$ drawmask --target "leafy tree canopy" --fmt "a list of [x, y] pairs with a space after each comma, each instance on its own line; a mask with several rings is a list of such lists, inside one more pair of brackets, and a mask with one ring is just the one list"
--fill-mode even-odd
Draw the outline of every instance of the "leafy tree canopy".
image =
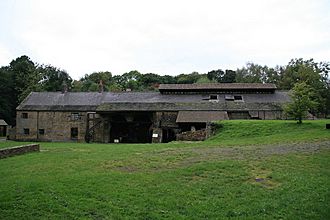
[[94, 72], [91, 74], [85, 74], [85, 76], [78, 81], [74, 81], [73, 84], [73, 91], [81, 91], [85, 92], [90, 91], [98, 91], [99, 89], [99, 83], [100, 85], [101, 81], [104, 86], [104, 91], [109, 91], [109, 89], [108, 89], [111, 84], [113, 80], [112, 75], [112, 73], [108, 71], [103, 72], [103, 71], [99, 72]]
[[273, 68], [270, 68], [266, 66], [262, 66], [257, 64], [251, 63], [247, 63], [246, 67], [243, 67], [236, 70], [236, 82], [245, 83], [276, 83], [279, 76], [278, 77], [279, 73]]
[[9, 67], [1, 67], [0, 70], [0, 94], [1, 92], [0, 99], [0, 118], [5, 120], [8, 124], [13, 125], [14, 123], [15, 113], [15, 109], [18, 104], [17, 92], [15, 89], [15, 79], [13, 74], [9, 71]]
[[201, 76], [200, 75], [198, 72], [193, 72], [189, 74], [181, 74], [175, 77], [177, 83], [182, 84], [187, 84], [196, 83]]
[[57, 68], [50, 65], [43, 66], [44, 65], [37, 67], [37, 70], [43, 79], [40, 81], [41, 89], [44, 91], [61, 91], [63, 88], [63, 84], [65, 84], [69, 87], [71, 86], [72, 80], [72, 79], [67, 72], [58, 68]]
[[328, 76], [328, 72], [330, 68], [329, 63], [316, 63], [313, 59], [305, 60], [301, 59], [292, 59], [286, 67], [281, 75], [281, 79], [278, 84], [278, 87], [282, 89], [291, 89], [296, 83], [300, 83], [305, 82], [313, 91], [313, 99], [319, 103], [318, 107], [316, 111], [325, 113], [330, 106], [329, 103], [329, 88], [328, 83], [329, 81]]
[[41, 79], [41, 75], [39, 74], [38, 74], [36, 65], [32, 62], [30, 58], [24, 55], [14, 60], [10, 63], [8, 71], [9, 70], [13, 75], [15, 80], [14, 81], [15, 83], [14, 88], [17, 92], [18, 96], [18, 101], [21, 102], [30, 92], [35, 91], [40, 91], [40, 85], [39, 83]]
[[227, 70], [224, 72], [223, 70], [219, 69], [217, 70], [213, 70], [207, 73], [207, 77], [210, 81], [214, 82], [225, 83], [232, 83], [236, 82], [236, 72], [232, 70]]
[[315, 100], [313, 100], [314, 95], [313, 88], [308, 85], [304, 82], [300, 83], [296, 83], [293, 88], [290, 92], [291, 102], [286, 105], [284, 109], [286, 113], [288, 116], [293, 118], [299, 122], [297, 123], [302, 123], [302, 119], [306, 117], [309, 111], [313, 111], [313, 109], [315, 109], [318, 104]]
[[321, 66], [312, 59], [306, 60], [304, 60], [300, 58], [301, 59], [292, 59], [286, 67], [281, 76], [281, 80], [279, 84], [279, 87], [283, 89], [290, 89], [298, 82], [304, 82], [312, 87], [316, 89], [320, 89], [323, 88], [324, 84], [324, 74], [326, 74], [327, 68], [324, 64], [321, 64]]

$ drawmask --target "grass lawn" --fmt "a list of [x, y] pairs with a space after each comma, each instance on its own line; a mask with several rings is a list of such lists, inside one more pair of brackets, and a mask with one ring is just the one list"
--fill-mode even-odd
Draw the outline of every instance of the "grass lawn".
[[[0, 160], [0, 219], [179, 219], [304, 219], [330, 219], [330, 131], [325, 129], [325, 123], [330, 123], [330, 119], [318, 121], [305, 121], [301, 126], [292, 121], [223, 121], [223, 126], [216, 135], [206, 141], [194, 143], [186, 142], [174, 142], [166, 144], [93, 144], [61, 143], [41, 143], [41, 152], [12, 157]], [[17, 145], [22, 143], [8, 142], [0, 142], [0, 147]]]

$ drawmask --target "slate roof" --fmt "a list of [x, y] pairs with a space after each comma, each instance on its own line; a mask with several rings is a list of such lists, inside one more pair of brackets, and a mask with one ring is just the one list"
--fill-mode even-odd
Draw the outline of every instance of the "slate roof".
[[219, 110], [224, 109], [237, 109], [241, 108], [246, 109], [257, 109], [264, 108], [269, 109], [289, 101], [289, 98], [287, 92], [277, 91], [275, 93], [265, 94], [241, 94], [243, 98], [243, 102], [225, 101], [225, 94], [218, 94], [218, 100], [214, 102], [209, 101], [209, 95], [205, 94], [183, 94], [185, 95], [173, 94], [163, 95], [158, 92], [122, 92], [118, 93], [106, 92], [101, 93], [95, 92], [69, 92], [65, 93], [57, 92], [32, 92], [17, 108], [17, 110], [62, 111], [134, 111], [189, 110], [206, 110], [215, 109]]
[[[163, 95], [157, 92], [121, 92], [119, 93], [105, 93], [102, 100], [102, 103], [123, 103], [121, 102], [130, 103], [183, 103], [188, 102], [186, 103], [193, 102], [209, 102], [209, 95], [205, 94], [171, 94]], [[264, 103], [275, 102], [285, 102], [289, 101], [288, 97], [287, 92], [281, 91], [277, 91], [273, 94], [242, 94], [243, 98], [245, 102], [260, 102]], [[218, 94], [218, 102], [225, 102], [225, 94]]]
[[2, 119], [0, 119], [0, 126], [7, 126], [8, 124]]
[[118, 111], [122, 112], [123, 111], [184, 111], [182, 110], [191, 111], [197, 110], [202, 111], [207, 111], [211, 110], [218, 111], [227, 111], [244, 110], [248, 111], [267, 110], [282, 110], [282, 103], [243, 103], [245, 102], [238, 103], [230, 102], [232, 103], [222, 102], [217, 103], [205, 102], [199, 102], [193, 103], [195, 102], [183, 103], [137, 103], [139, 102], [133, 103], [122, 102], [120, 103], [104, 103], [96, 108], [96, 112], [102, 112], [106, 113], [107, 112]]
[[209, 122], [222, 120], [229, 119], [226, 111], [179, 111], [178, 114], [176, 121], [177, 123], [194, 122]]
[[267, 83], [263, 84], [264, 83], [204, 83], [200, 84], [160, 84], [159, 89], [160, 90], [192, 90], [199, 89], [197, 90], [214, 89], [275, 89], [277, 88], [275, 84], [271, 84]]
[[86, 111], [95, 110], [97, 106], [101, 104], [101, 102], [106, 94], [107, 93], [89, 92], [69, 92], [65, 93], [57, 92], [32, 92], [17, 108], [17, 110], [75, 110]]

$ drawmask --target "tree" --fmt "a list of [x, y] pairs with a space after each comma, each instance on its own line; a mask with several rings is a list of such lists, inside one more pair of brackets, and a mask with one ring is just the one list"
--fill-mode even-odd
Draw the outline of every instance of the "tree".
[[9, 66], [3, 67], [0, 68], [0, 91], [1, 95], [0, 100], [0, 118], [4, 118], [10, 125], [15, 125], [15, 109], [20, 102], [33, 91], [40, 91], [40, 86], [39, 81], [42, 79], [36, 70], [36, 66], [33, 61], [31, 61], [29, 57], [24, 55], [24, 56], [19, 57], [12, 61]]
[[168, 75], [164, 75], [163, 77], [162, 75], [161, 83], [168, 84], [172, 84], [176, 83], [176, 81], [175, 77]]
[[75, 80], [72, 82], [72, 86], [71, 91], [76, 92], [80, 92], [82, 91], [83, 83], [83, 82], [79, 80]]
[[39, 82], [41, 78], [36, 70], [36, 65], [32, 62], [28, 56], [21, 56], [12, 61], [9, 66], [3, 67], [0, 68], [0, 95], [1, 93], [0, 102], [0, 118], [4, 118], [8, 123], [14, 126], [15, 124], [16, 108], [18, 104], [22, 101], [33, 91], [40, 91], [40, 87]]
[[114, 77], [113, 75], [112, 81], [113, 79], [113, 84], [117, 85], [116, 86], [115, 88], [119, 89], [117, 90], [119, 91], [123, 91], [125, 88], [126, 82], [124, 78], [120, 75], [115, 75]]
[[85, 75], [85, 79], [87, 80], [87, 79], [97, 84], [99, 84], [102, 79], [103, 84], [106, 85], [110, 85], [111, 83], [112, 77], [112, 73], [108, 71], [102, 72], [104, 71], [99, 71], [101, 72], [93, 72], [93, 73], [89, 75]]
[[100, 71], [102, 72], [94, 72], [91, 74], [87, 74], [82, 78], [78, 81], [74, 81], [73, 84], [73, 91], [81, 91], [85, 92], [98, 91], [99, 89], [99, 84], [101, 80], [104, 86], [104, 91], [108, 91], [110, 87], [113, 82], [113, 78], [111, 72], [105, 71], [106, 72]]
[[189, 74], [181, 74], [175, 77], [175, 78], [177, 82], [177, 83], [182, 84], [187, 84], [196, 83], [201, 76], [198, 72], [193, 72]]
[[209, 83], [214, 83], [215, 81], [214, 80], [210, 80], [207, 76], [208, 75], [204, 75], [202, 76], [198, 79], [196, 83], [198, 84]]
[[57, 68], [50, 65], [42, 66], [44, 65], [37, 67], [37, 70], [41, 76], [42, 77], [41, 84], [41, 89], [44, 91], [53, 91], [53, 92], [57, 91], [61, 91], [63, 88], [63, 84], [65, 84], [70, 88], [72, 83], [72, 79], [67, 72], [58, 68]]
[[217, 70], [213, 70], [208, 72], [207, 74], [207, 78], [212, 81], [215, 81], [220, 82], [225, 73], [224, 72], [223, 70], [219, 69]]
[[9, 71], [9, 67], [1, 67], [0, 70], [0, 95], [1, 93], [0, 100], [0, 118], [5, 120], [8, 124], [13, 125], [15, 124], [15, 109], [18, 103], [17, 94], [14, 88], [15, 78], [14, 80], [14, 75]]
[[321, 70], [318, 66], [320, 65], [312, 60], [314, 59], [305, 60], [301, 58], [298, 59], [292, 59], [285, 68], [282, 73], [280, 81], [279, 86], [282, 89], [292, 89], [297, 82], [304, 82], [312, 87], [316, 89], [319, 89], [323, 87], [322, 81]]
[[125, 73], [121, 76], [122, 80], [121, 79], [122, 86], [124, 90], [129, 89], [133, 91], [133, 90], [138, 91], [142, 90], [140, 80], [142, 74], [136, 70], [132, 71]]
[[323, 83], [325, 86], [324, 92], [322, 92], [322, 96], [324, 97], [325, 101], [324, 108], [325, 106], [325, 112], [324, 110], [325, 116], [330, 115], [330, 80], [329, 76], [330, 70], [330, 62], [320, 62], [318, 66], [319, 69], [321, 73], [321, 79]]
[[305, 82], [309, 86], [311, 87], [314, 93], [313, 98], [319, 104], [317, 109], [314, 110], [320, 113], [325, 113], [327, 110], [327, 102], [328, 104], [327, 98], [329, 93], [327, 80], [328, 80], [329, 63], [316, 63], [313, 59], [305, 60], [301, 58], [299, 59], [292, 59], [283, 71], [279, 85], [280, 89], [291, 89], [297, 83]]
[[219, 69], [217, 70], [213, 70], [207, 73], [207, 77], [209, 80], [221, 83], [234, 83], [236, 80], [236, 72], [232, 70], [227, 70], [224, 72], [223, 70]]
[[40, 86], [39, 82], [41, 81], [41, 76], [38, 72], [34, 63], [28, 56], [24, 55], [18, 58], [17, 58], [10, 63], [9, 70], [14, 76], [15, 82], [15, 89], [17, 92], [18, 97], [18, 101], [21, 102], [26, 97], [33, 91], [40, 91]]
[[159, 85], [162, 81], [162, 76], [152, 73], [149, 73], [145, 74], [141, 74], [141, 76], [139, 78], [139, 83], [141, 86], [142, 90], [153, 90], [158, 87], [156, 86]]
[[290, 92], [291, 102], [287, 104], [284, 108], [285, 113], [290, 117], [291, 117], [298, 121], [297, 123], [301, 124], [302, 123], [302, 119], [307, 116], [308, 112], [308, 111], [312, 111], [317, 105], [317, 102], [316, 102], [312, 99], [314, 95], [313, 90], [313, 89], [304, 82], [300, 83], [297, 83]]
[[236, 81], [240, 83], [265, 83], [267, 78], [267, 73], [268, 68], [267, 66], [263, 66], [256, 64], [250, 62], [246, 64], [246, 67], [243, 67], [236, 70]]
[[222, 78], [220, 82], [227, 83], [232, 83], [236, 82], [236, 72], [232, 70], [226, 70], [225, 73]]

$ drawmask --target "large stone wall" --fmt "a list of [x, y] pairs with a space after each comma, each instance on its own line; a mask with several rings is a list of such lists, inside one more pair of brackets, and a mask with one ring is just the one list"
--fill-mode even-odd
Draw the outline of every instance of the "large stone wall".
[[[17, 111], [16, 118], [16, 139], [19, 140], [36, 140], [37, 138], [37, 112], [23, 112]], [[29, 134], [24, 134], [24, 129], [29, 129]], [[27, 118], [23, 118], [23, 114], [27, 114]]]
[[[87, 112], [71, 112], [49, 111], [18, 111], [17, 113], [16, 140], [37, 141], [73, 141], [84, 142], [87, 126]], [[153, 132], [157, 137], [152, 137], [152, 142], [162, 142], [162, 129], [179, 129], [179, 126], [176, 122], [178, 111], [159, 111], [152, 114]], [[99, 125], [95, 127], [93, 139], [94, 142], [109, 142], [110, 136], [111, 122], [109, 122], [109, 115], [105, 114], [99, 115], [95, 113], [95, 118], [102, 121]], [[255, 119], [283, 119], [283, 113], [279, 110], [257, 110], [255, 111], [246, 111], [248, 116]], [[78, 128], [78, 134], [77, 138], [71, 138], [71, 128]], [[72, 113], [78, 113], [78, 118], [72, 117]], [[22, 117], [22, 113], [27, 113], [27, 118]], [[24, 133], [24, 129], [29, 129], [29, 134]], [[39, 131], [43, 129], [43, 134]], [[193, 136], [192, 139], [196, 139]]]
[[16, 138], [16, 127], [12, 127], [10, 126], [6, 129], [8, 129], [8, 135], [7, 136], [9, 140], [15, 140]]
[[168, 127], [172, 128], [176, 128], [178, 127], [178, 123], [177, 125], [176, 121], [178, 113], [177, 111], [173, 112], [162, 112], [161, 115], [162, 113], [161, 119], [160, 126], [164, 128], [168, 128]]
[[[255, 119], [268, 120], [285, 119], [285, 118], [284, 114], [282, 110], [251, 110], [247, 111], [243, 111], [241, 112], [246, 112], [247, 116], [248, 117], [243, 119]], [[232, 119], [234, 118], [229, 118]]]
[[109, 118], [105, 116], [99, 115], [101, 116], [98, 116], [101, 122], [96, 126], [95, 127], [94, 132], [95, 130], [94, 140], [95, 142], [99, 142], [108, 143], [110, 139], [110, 132], [111, 126]]
[[40, 147], [39, 144], [29, 144], [31, 145], [26, 145], [14, 147], [10, 148], [0, 149], [0, 159], [16, 155], [19, 155], [32, 152], [38, 152], [40, 151]]
[[[18, 111], [17, 113], [16, 138], [17, 140], [38, 141], [76, 141], [80, 142], [84, 141], [86, 129], [86, 112], [59, 112], [55, 111], [51, 112], [49, 111], [45, 112], [29, 111]], [[77, 138], [71, 139], [71, 128], [78, 128], [78, 134]], [[79, 118], [72, 117], [72, 113], [79, 113]], [[23, 119], [22, 113], [27, 113], [28, 117]], [[29, 134], [24, 134], [24, 129], [29, 129]], [[43, 129], [44, 133], [43, 134], [39, 131]]]
[[283, 111], [260, 111], [259, 114], [260, 112], [259, 116], [260, 114], [260, 119], [267, 120], [285, 119], [284, 116]]

